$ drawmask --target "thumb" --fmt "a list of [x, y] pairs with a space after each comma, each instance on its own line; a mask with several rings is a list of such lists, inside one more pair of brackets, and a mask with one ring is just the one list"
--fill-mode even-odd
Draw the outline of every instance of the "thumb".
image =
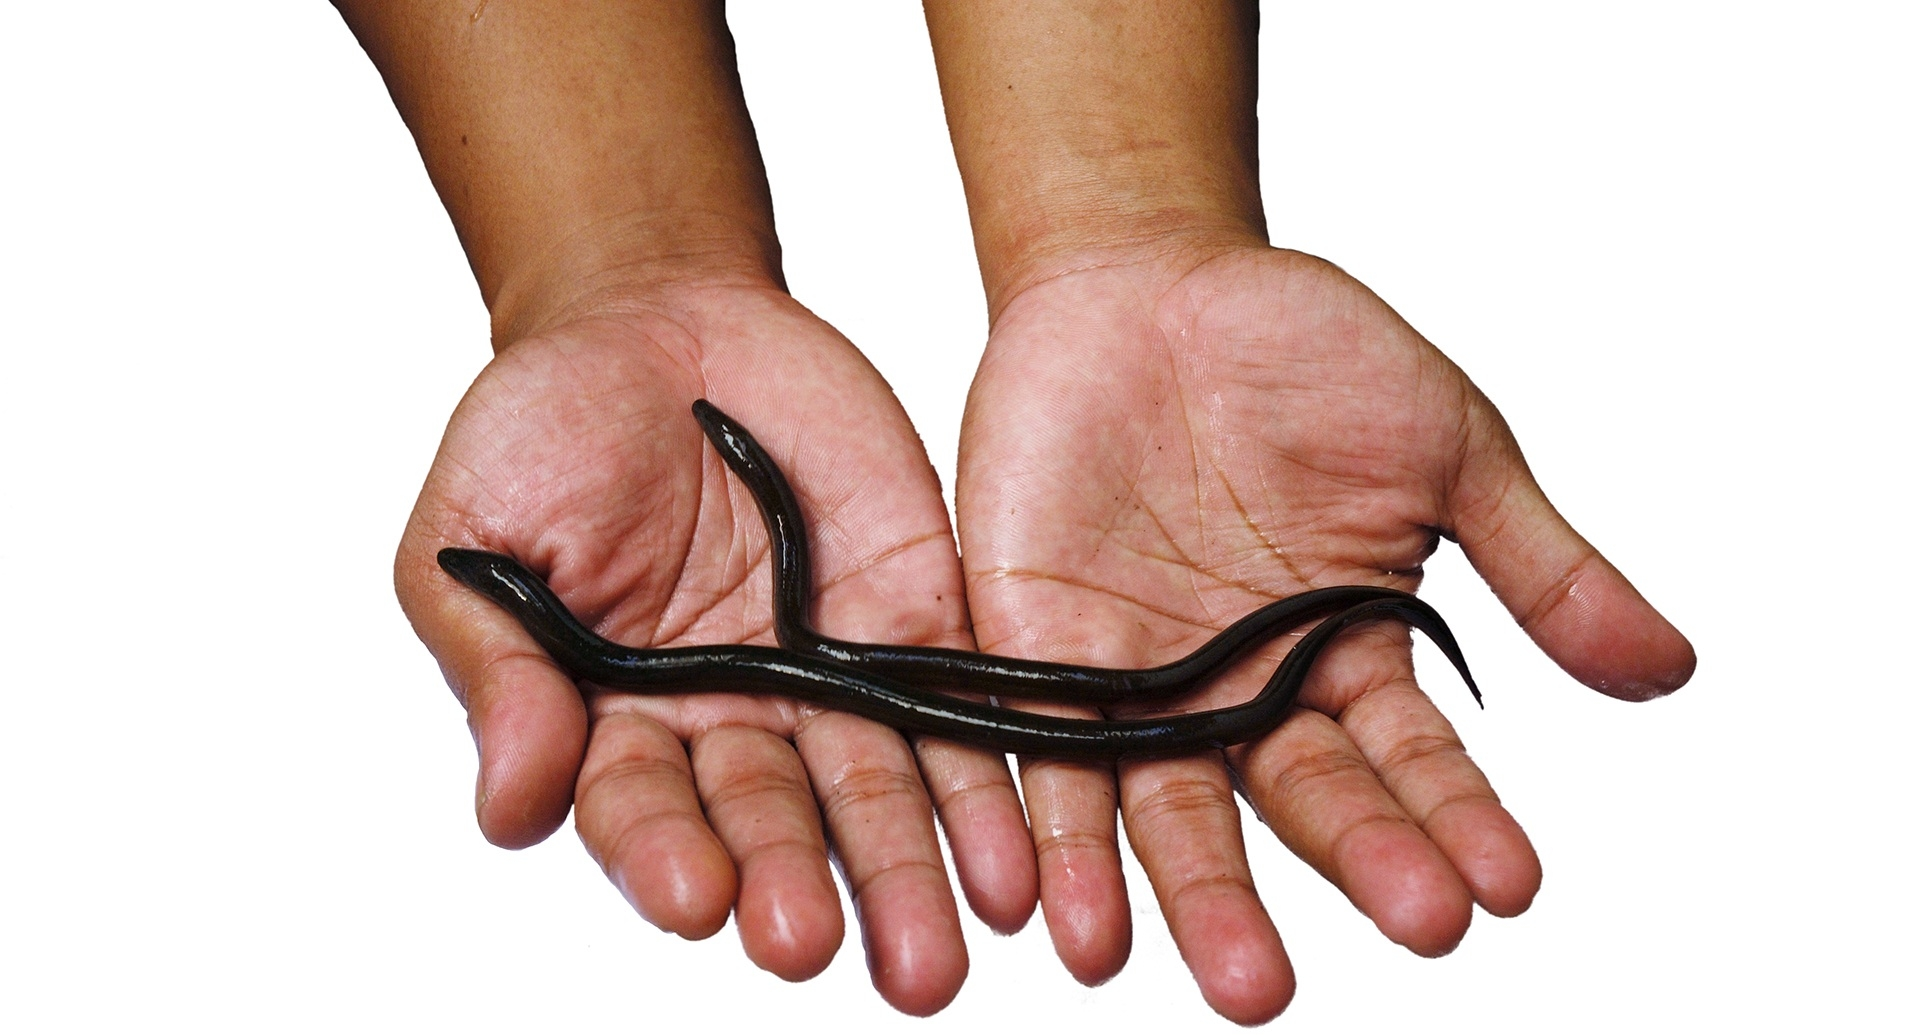
[[1686, 684], [1697, 664], [1692, 646], [1599, 551], [1578, 534], [1554, 508], [1535, 481], [1505, 423], [1496, 415], [1470, 439], [1460, 472], [1446, 504], [1453, 533], [1471, 563], [1533, 641], [1564, 670], [1589, 687], [1621, 700], [1641, 701], [1663, 696]]
[[466, 709], [480, 758], [475, 805], [479, 825], [488, 840], [505, 848], [523, 848], [543, 840], [566, 819], [585, 749], [588, 723], [585, 706], [572, 679], [556, 666], [513, 619], [442, 572], [434, 558], [439, 547], [456, 544], [410, 527], [395, 564], [395, 582], [402, 606], [422, 641], [435, 656], [449, 684]]

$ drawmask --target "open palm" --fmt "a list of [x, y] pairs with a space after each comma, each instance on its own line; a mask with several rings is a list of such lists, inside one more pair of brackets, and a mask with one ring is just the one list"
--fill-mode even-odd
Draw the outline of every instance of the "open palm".
[[[958, 517], [976, 638], [989, 651], [1126, 666], [1158, 663], [1180, 655], [1259, 604], [1315, 586], [1367, 583], [1411, 589], [1440, 537], [1453, 538], [1538, 643], [1573, 675], [1618, 697], [1643, 698], [1676, 688], [1692, 670], [1691, 648], [1545, 502], [1497, 412], [1458, 369], [1361, 285], [1326, 263], [1296, 253], [1252, 247], [1097, 264], [1025, 288], [999, 314], [969, 403], [961, 456]], [[1234, 1020], [1261, 1021], [1283, 1008], [1294, 987], [1289, 962], [1251, 884], [1233, 796], [1237, 787], [1285, 843], [1339, 886], [1389, 937], [1421, 953], [1444, 953], [1465, 933], [1474, 901], [1498, 916], [1524, 911], [1539, 884], [1538, 858], [1441, 715], [1415, 686], [1405, 631], [1381, 626], [1345, 637], [1307, 685], [1300, 713], [1264, 739], [1218, 756], [1095, 767], [1029, 762], [1023, 770], [1049, 925], [1064, 962], [1082, 980], [1103, 980], [1124, 962], [1130, 936], [1114, 831], [1115, 799], [1174, 936], [1209, 1002]], [[1218, 704], [1253, 692], [1284, 644], [1183, 708]]]
[[896, 1007], [920, 1014], [944, 1006], [963, 980], [967, 960], [932, 824], [928, 790], [947, 824], [968, 897], [989, 924], [1017, 928], [1033, 907], [1032, 851], [1003, 760], [940, 743], [921, 744], [920, 759], [898, 735], [873, 723], [768, 697], [722, 694], [658, 697], [598, 693], [588, 702], [509, 617], [437, 570], [434, 554], [447, 545], [510, 553], [542, 575], [582, 619], [613, 640], [638, 646], [770, 641], [771, 609], [766, 540], [755, 504], [705, 444], [688, 406], [707, 396], [748, 423], [795, 482], [813, 528], [820, 624], [854, 638], [970, 647], [958, 564], [936, 478], [888, 388], [844, 339], [776, 289], [684, 289], [670, 301], [609, 305], [502, 350], [455, 413], [395, 562], [402, 604], [467, 708], [481, 755], [478, 810], [484, 832], [512, 847], [544, 839], [572, 809], [583, 842], [638, 911], [659, 926], [691, 938], [716, 932], [733, 909], [749, 957], [788, 980], [812, 976], [830, 961], [844, 930], [826, 853], [831, 842], [859, 904], [876, 985]]

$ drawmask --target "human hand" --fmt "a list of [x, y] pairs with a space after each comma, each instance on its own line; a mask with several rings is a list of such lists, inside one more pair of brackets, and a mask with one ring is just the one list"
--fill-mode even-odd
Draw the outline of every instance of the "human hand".
[[845, 340], [773, 286], [687, 286], [608, 299], [500, 351], [456, 411], [398, 552], [395, 578], [403, 606], [465, 707], [481, 758], [475, 809], [486, 837], [505, 847], [531, 845], [555, 830], [572, 806], [580, 839], [637, 911], [661, 928], [692, 939], [713, 935], [733, 911], [748, 957], [788, 981], [819, 974], [839, 947], [844, 927], [828, 864], [831, 844], [856, 902], [876, 988], [895, 1007], [915, 1015], [939, 1010], [960, 988], [968, 963], [928, 804], [940, 810], [969, 902], [989, 925], [1009, 931], [1024, 924], [1036, 897], [1031, 845], [1003, 758], [928, 740], [914, 752], [898, 734], [867, 721], [770, 697], [712, 694], [666, 697], [580, 692], [510, 617], [441, 572], [434, 557], [446, 545], [508, 552], [544, 576], [583, 620], [614, 640], [638, 646], [770, 641], [772, 602], [766, 539], [755, 503], [707, 446], [687, 408], [704, 396], [747, 420], [795, 482], [815, 543], [818, 621], [849, 636], [892, 642], [969, 646], [960, 573], [936, 479], [904, 414], [880, 378]]
[[[1176, 658], [1259, 604], [1315, 586], [1366, 582], [1411, 590], [1440, 538], [1452, 538], [1540, 647], [1580, 681], [1621, 699], [1646, 700], [1682, 686], [1694, 667], [1691, 647], [1545, 500], [1496, 410], [1459, 370], [1362, 285], [1313, 257], [1215, 239], [1202, 246], [1153, 245], [1053, 261], [1054, 273], [1025, 281], [1000, 307], [968, 407], [959, 469], [958, 520], [976, 639], [986, 651], [1132, 667]], [[1474, 902], [1500, 917], [1525, 911], [1540, 883], [1539, 859], [1447, 722], [1415, 685], [1405, 630], [1379, 626], [1349, 634], [1323, 658], [1293, 718], [1269, 736], [1219, 755], [1098, 767], [1027, 760], [1021, 771], [1040, 863], [1042, 904], [1062, 962], [1083, 982], [1104, 981], [1125, 962], [1131, 931], [1114, 827], [1114, 802], [1202, 995], [1221, 1014], [1247, 1024], [1277, 1015], [1293, 994], [1292, 967], [1252, 885], [1233, 795], [1237, 788], [1285, 844], [1339, 887], [1389, 938], [1427, 956], [1448, 952], [1466, 932]], [[1208, 707], [1247, 696], [1284, 649], [1283, 642], [1182, 708]]]

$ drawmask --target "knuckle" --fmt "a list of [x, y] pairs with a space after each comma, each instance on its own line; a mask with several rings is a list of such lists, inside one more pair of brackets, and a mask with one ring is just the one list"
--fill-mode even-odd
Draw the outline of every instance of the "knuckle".
[[1090, 776], [1103, 777], [1111, 780], [1114, 769], [1111, 763], [1100, 763], [1035, 756], [1021, 756], [1018, 760], [1018, 769], [1021, 779], [1041, 781], [1067, 781], [1083, 779]]
[[1168, 779], [1143, 794], [1131, 804], [1128, 810], [1130, 822], [1152, 826], [1177, 823], [1193, 819], [1212, 820], [1223, 811], [1235, 812], [1231, 789], [1221, 782], [1195, 777]]
[[991, 798], [1002, 789], [1004, 783], [990, 779], [969, 780], [965, 779], [955, 779], [929, 787], [929, 793], [937, 807], [944, 811], [957, 807], [962, 807], [984, 795]]
[[709, 813], [718, 814], [741, 807], [750, 811], [775, 808], [787, 802], [807, 797], [807, 787], [792, 774], [775, 771], [756, 771], [729, 775], [702, 795]]
[[644, 785], [656, 785], [667, 783], [691, 786], [691, 777], [684, 765], [674, 760], [658, 757], [627, 757], [605, 763], [583, 773], [581, 778], [582, 796], [635, 784]]
[[1590, 547], [1582, 555], [1557, 574], [1531, 604], [1518, 614], [1518, 624], [1530, 633], [1536, 631], [1575, 598], [1573, 592], [1599, 554]]
[[881, 886], [904, 880], [910, 882], [916, 881], [945, 884], [946, 878], [944, 867], [928, 859], [917, 856], [899, 856], [879, 860], [867, 866], [856, 869], [848, 867], [848, 892], [853, 899], [860, 900], [879, 890]]
[[1214, 873], [1188, 877], [1176, 886], [1169, 889], [1163, 901], [1162, 909], [1169, 914], [1176, 913], [1180, 908], [1197, 894], [1216, 894], [1222, 892], [1235, 896], [1257, 894], [1250, 880], [1232, 873]]
[[1419, 818], [1420, 823], [1424, 828], [1434, 822], [1435, 818], [1444, 812], [1461, 805], [1491, 805], [1499, 808], [1500, 802], [1498, 796], [1489, 790], [1467, 790], [1448, 795], [1429, 806]]
[[1104, 831], [1083, 829], [1058, 829], [1034, 834], [1034, 843], [1037, 856], [1059, 858], [1084, 852], [1117, 853], [1118, 847], [1117, 838], [1110, 833]]
[[650, 859], [659, 857], [658, 845], [679, 831], [699, 840], [707, 832], [703, 823], [692, 815], [664, 808], [631, 814], [597, 823], [590, 823], [583, 817], [578, 826], [580, 838], [591, 856], [603, 871], [611, 875], [619, 860], [629, 858]]
[[1329, 748], [1303, 755], [1284, 764], [1278, 773], [1277, 780], [1281, 796], [1288, 797], [1310, 792], [1320, 785], [1330, 782], [1338, 783], [1359, 775], [1372, 775], [1364, 761], [1345, 751]]
[[1352, 821], [1342, 828], [1327, 845], [1326, 860], [1331, 866], [1342, 867], [1345, 861], [1345, 850], [1348, 843], [1363, 832], [1386, 828], [1405, 828], [1420, 833], [1416, 824], [1406, 816], [1383, 812], [1375, 812]]
[[838, 776], [825, 790], [823, 805], [830, 822], [848, 813], [907, 800], [920, 800], [925, 790], [918, 779], [903, 772], [879, 767], [863, 766], [852, 768]]
[[809, 868], [825, 865], [825, 843], [818, 838], [791, 832], [763, 838], [743, 847], [743, 853], [740, 862], [742, 867], [797, 860]]
[[1381, 771], [1402, 771], [1424, 766], [1428, 763], [1449, 763], [1466, 756], [1464, 746], [1456, 737], [1433, 733], [1409, 735], [1384, 753], [1377, 764]]

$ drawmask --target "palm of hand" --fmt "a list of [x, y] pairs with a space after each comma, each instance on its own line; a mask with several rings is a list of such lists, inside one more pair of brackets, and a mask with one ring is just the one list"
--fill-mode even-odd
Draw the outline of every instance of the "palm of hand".
[[[960, 471], [960, 529], [977, 640], [988, 650], [1135, 666], [1174, 658], [1259, 604], [1314, 586], [1367, 582], [1411, 590], [1439, 535], [1455, 535], [1540, 643], [1577, 674], [1633, 692], [1692, 662], [1690, 652], [1614, 572], [1568, 529], [1558, 539], [1531, 526], [1550, 515], [1499, 416], [1464, 376], [1365, 288], [1318, 259], [1250, 248], [1178, 270], [1155, 264], [1105, 266], [1067, 274], [1023, 291], [998, 319], [970, 403]], [[1445, 721], [1414, 685], [1405, 634], [1376, 627], [1329, 653], [1301, 699], [1311, 710], [1226, 758], [1122, 765], [1117, 790], [1130, 837], [1203, 993], [1221, 1012], [1246, 1023], [1277, 1013], [1293, 990], [1289, 964], [1251, 886], [1232, 797], [1237, 786], [1287, 845], [1337, 883], [1391, 938], [1424, 953], [1446, 952], [1464, 933], [1474, 900], [1500, 916], [1524, 911], [1539, 883], [1537, 858]], [[1051, 764], [1026, 768], [1028, 806], [1041, 853], [1042, 897], [1064, 961], [1085, 980], [1104, 978], [1125, 958], [1127, 918], [1112, 835], [1111, 776]], [[1187, 708], [1242, 698], [1271, 670], [1281, 645]], [[1629, 619], [1619, 631], [1594, 630], [1551, 602], [1579, 595]], [[1650, 675], [1616, 672], [1621, 639], [1663, 650]]]
[[[998, 326], [970, 408], [967, 462], [967, 550], [974, 588], [1040, 595], [1057, 586], [1076, 607], [1097, 606], [1115, 622], [1143, 626], [1147, 636], [1082, 649], [1160, 654], [1174, 643], [1200, 638], [1261, 603], [1317, 585], [1392, 580], [1408, 589], [1443, 524], [1443, 502], [1478, 397], [1454, 367], [1403, 326], [1378, 327], [1390, 313], [1374, 299], [1336, 297], [1315, 265], [1275, 253], [1278, 262], [1217, 261], [1166, 286], [1160, 273], [1135, 269], [1099, 269], [1072, 275], [1021, 296]], [[1033, 650], [1056, 604], [1001, 605], [975, 616], [978, 639]]]
[[[512, 554], [543, 574], [582, 619], [616, 641], [637, 645], [771, 641], [770, 577], [760, 516], [750, 496], [730, 478], [687, 412], [691, 400], [708, 395], [749, 423], [795, 480], [813, 525], [821, 620], [858, 637], [967, 646], [960, 579], [937, 481], [887, 388], [845, 340], [779, 292], [742, 289], [698, 294], [671, 310], [633, 308], [576, 320], [508, 347], [481, 376], [453, 418], [395, 563], [403, 605], [467, 706], [482, 758], [479, 817], [490, 838], [508, 845], [543, 839], [573, 807], [581, 838], [642, 915], [689, 938], [714, 933], [735, 905], [749, 956], [791, 980], [816, 974], [837, 950], [843, 928], [825, 849], [831, 835], [860, 902], [882, 994], [913, 1013], [937, 1008], [956, 991], [967, 965], [919, 771], [907, 744], [884, 727], [777, 699], [719, 694], [666, 697], [596, 695], [589, 706], [513, 622], [438, 572], [432, 556], [444, 545], [472, 546]], [[967, 786], [1004, 791], [975, 796], [969, 816], [949, 819], [962, 872], [977, 910], [1016, 926], [1033, 899], [1005, 858], [1026, 836], [1002, 761], [932, 745], [922, 753], [936, 800]]]

